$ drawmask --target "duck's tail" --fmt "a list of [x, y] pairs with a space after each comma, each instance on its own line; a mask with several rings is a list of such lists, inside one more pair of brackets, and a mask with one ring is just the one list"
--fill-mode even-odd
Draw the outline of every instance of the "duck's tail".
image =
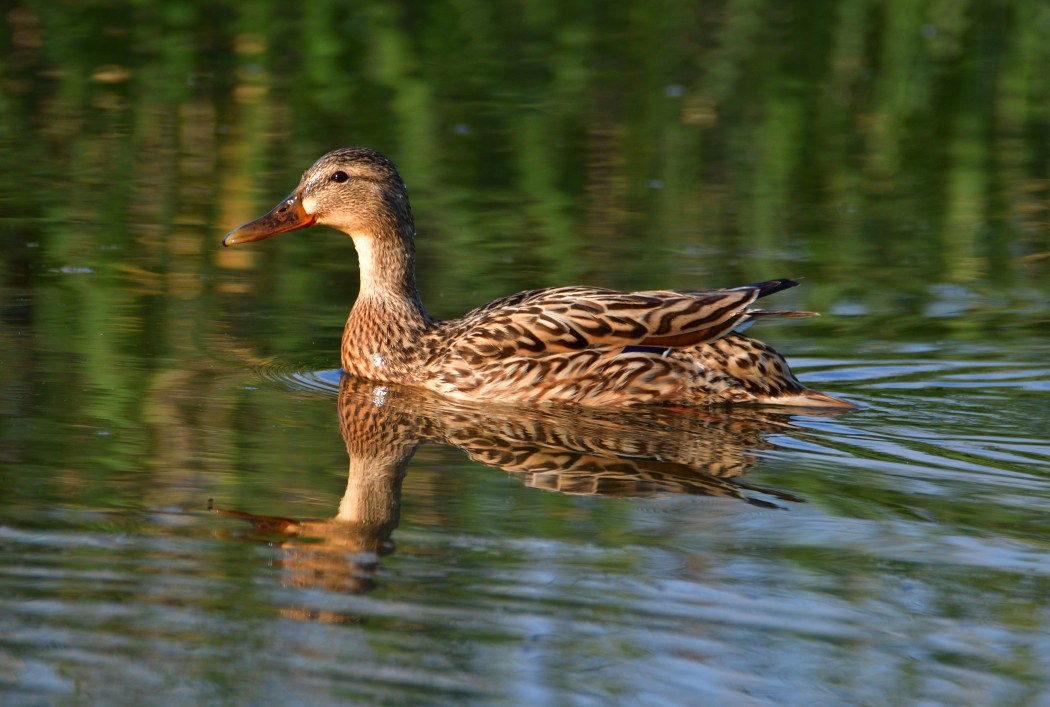
[[755, 402], [766, 404], [818, 408], [852, 409], [859, 406], [846, 400], [808, 388], [803, 387], [801, 391], [793, 394], [783, 393], [772, 396], [767, 396], [756, 395]]
[[853, 403], [806, 387], [796, 378], [784, 358], [771, 346], [738, 333], [732, 333], [714, 342], [697, 347], [701, 364], [710, 371], [722, 374], [721, 384], [725, 387], [724, 396], [727, 401], [751, 402], [776, 405], [833, 408], [843, 409], [857, 407]]

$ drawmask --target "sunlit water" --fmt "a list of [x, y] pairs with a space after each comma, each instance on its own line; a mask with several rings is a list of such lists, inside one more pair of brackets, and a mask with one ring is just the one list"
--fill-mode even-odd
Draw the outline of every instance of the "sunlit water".
[[[1039, 398], [1050, 383], [1050, 368], [1034, 359], [1002, 360], [972, 347], [941, 348], [937, 361], [921, 361], [904, 346], [900, 352], [853, 359], [797, 356], [797, 369], [812, 385], [844, 394], [864, 407], [840, 416], [791, 415], [792, 429], [773, 431], [743, 479], [746, 497], [769, 500], [768, 508], [732, 498], [655, 492], [624, 498], [540, 490], [518, 475], [484, 467], [450, 446], [423, 445], [412, 458], [402, 481], [399, 517], [377, 542], [335, 540], [346, 466], [338, 463], [337, 371], [301, 371], [274, 361], [217, 386], [231, 395], [267, 394], [286, 403], [258, 420], [301, 452], [319, 446], [334, 462], [284, 486], [267, 483], [268, 468], [242, 468], [228, 472], [256, 476], [261, 493], [213, 501], [218, 511], [281, 516], [267, 522], [208, 510], [212, 486], [205, 474], [186, 473], [180, 501], [96, 509], [68, 495], [61, 504], [5, 508], [0, 533], [0, 672], [9, 704], [62, 700], [268, 703], [284, 693], [308, 703], [429, 701], [610, 702], [642, 695], [646, 703], [814, 703], [912, 701], [999, 704], [1045, 700], [1050, 556], [1044, 525], [1050, 499], [1050, 448]], [[315, 429], [295, 425], [307, 409], [333, 422]], [[101, 473], [98, 484], [139, 484], [119, 473]], [[278, 525], [305, 521], [297, 535]]]
[[[1045, 0], [973, 3], [843, 0], [832, 4], [667, 0], [654, 12], [642, 3], [276, 3], [137, 3], [15, 3], [0, 22], [0, 704], [647, 704], [1050, 704], [1050, 365], [1047, 360], [1050, 265], [1050, 18]], [[223, 250], [222, 233], [274, 206], [322, 152], [349, 144], [380, 148], [400, 165], [417, 218], [420, 290], [433, 315], [446, 318], [516, 290], [577, 283], [625, 289], [722, 287], [777, 277], [805, 278], [769, 306], [821, 311], [821, 319], [757, 326], [750, 332], [780, 348], [808, 384], [861, 405], [845, 414], [743, 408], [678, 416], [458, 407], [393, 389], [349, 386], [332, 368], [358, 277], [350, 240], [323, 228]]]

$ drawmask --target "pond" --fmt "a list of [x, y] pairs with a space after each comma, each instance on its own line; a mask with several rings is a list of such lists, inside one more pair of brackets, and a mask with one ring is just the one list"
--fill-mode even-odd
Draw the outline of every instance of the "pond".
[[[0, 40], [0, 235], [0, 700], [5, 704], [335, 704], [356, 703], [679, 704], [1035, 704], [1050, 700], [1050, 78], [1050, 9], [1038, 0], [958, 5], [859, 0], [789, 8], [778, 2], [637, 4], [313, 3], [301, 10], [262, 0], [248, 8], [228, 2], [57, 6], [19, 2], [5, 12]], [[821, 318], [762, 322], [748, 332], [782, 351], [805, 384], [858, 404], [854, 411], [745, 406], [682, 412], [464, 403], [339, 375], [339, 340], [359, 282], [351, 239], [323, 227], [223, 250], [222, 234], [276, 205], [318, 155], [342, 145], [368, 145], [394, 158], [409, 187], [418, 231], [419, 287], [432, 314], [446, 318], [518, 290], [579, 283], [628, 290], [733, 286], [778, 277], [802, 277], [801, 286], [770, 297], [771, 307], [820, 311]]]

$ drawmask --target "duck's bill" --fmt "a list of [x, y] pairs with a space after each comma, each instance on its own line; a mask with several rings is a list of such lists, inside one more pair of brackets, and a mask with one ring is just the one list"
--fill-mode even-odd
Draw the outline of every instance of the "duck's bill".
[[315, 217], [304, 210], [299, 193], [293, 193], [268, 213], [229, 232], [223, 239], [223, 245], [227, 246], [256, 241], [271, 237], [286, 232], [308, 227], [315, 223]]

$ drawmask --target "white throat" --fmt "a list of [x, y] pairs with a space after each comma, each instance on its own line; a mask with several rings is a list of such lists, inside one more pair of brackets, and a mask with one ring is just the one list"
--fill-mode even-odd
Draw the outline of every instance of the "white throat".
[[364, 233], [352, 233], [351, 236], [358, 254], [359, 264], [361, 294], [375, 290], [375, 265], [374, 242], [372, 236]]

